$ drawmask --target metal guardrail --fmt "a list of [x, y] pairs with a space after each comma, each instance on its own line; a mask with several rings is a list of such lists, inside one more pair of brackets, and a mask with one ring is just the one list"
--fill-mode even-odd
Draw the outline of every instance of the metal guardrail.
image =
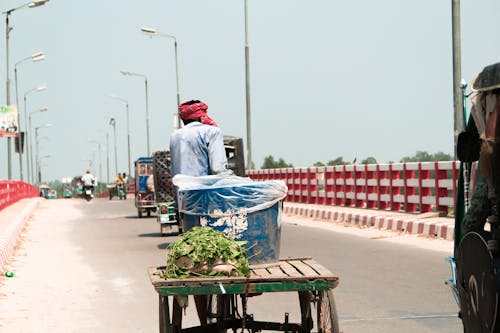
[[286, 201], [299, 203], [343, 206], [384, 210], [425, 213], [434, 211], [446, 213], [454, 209], [460, 161], [446, 161], [444, 162], [422, 162], [357, 165], [359, 164], [318, 167], [308, 167], [250, 170], [247, 171], [247, 176], [255, 180], [264, 180], [277, 179], [285, 181], [288, 187], [288, 193]]

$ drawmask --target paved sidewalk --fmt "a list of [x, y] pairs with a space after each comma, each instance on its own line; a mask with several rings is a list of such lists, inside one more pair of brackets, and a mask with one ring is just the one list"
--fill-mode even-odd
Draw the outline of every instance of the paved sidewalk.
[[3, 273], [7, 268], [10, 256], [12, 255], [16, 247], [20, 235], [24, 229], [27, 221], [31, 216], [42, 200], [46, 199], [36, 198], [23, 199], [7, 207], [0, 211], [0, 273]]
[[403, 232], [441, 238], [452, 241], [454, 238], [454, 217], [440, 217], [438, 213], [411, 214], [398, 212], [336, 206], [316, 205], [284, 202], [284, 214], [293, 215], [345, 224], [355, 225], [399, 232]]

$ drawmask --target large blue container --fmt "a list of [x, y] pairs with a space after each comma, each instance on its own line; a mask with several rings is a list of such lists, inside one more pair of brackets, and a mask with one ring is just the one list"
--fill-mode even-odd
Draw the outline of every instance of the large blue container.
[[227, 235], [239, 241], [246, 241], [245, 247], [248, 251], [247, 256], [250, 264], [258, 264], [271, 263], [279, 261], [282, 202], [287, 192], [286, 184], [281, 181], [272, 181], [256, 182], [249, 179], [235, 176], [225, 177], [210, 176], [198, 177], [176, 176], [173, 181], [178, 188], [179, 210], [182, 214], [181, 224], [184, 232], [195, 226], [208, 226]]

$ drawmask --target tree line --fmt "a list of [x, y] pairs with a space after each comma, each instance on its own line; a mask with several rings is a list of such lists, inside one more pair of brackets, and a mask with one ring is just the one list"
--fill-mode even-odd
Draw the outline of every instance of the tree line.
[[[401, 163], [406, 162], [422, 162], [445, 161], [449, 161], [453, 159], [451, 155], [443, 152], [431, 153], [424, 151], [417, 151], [414, 156], [406, 156], [402, 158], [399, 162]], [[317, 167], [324, 166], [329, 166], [351, 164], [374, 164], [378, 163], [376, 159], [371, 156], [364, 159], [358, 162], [356, 158], [352, 161], [345, 161], [343, 157], [340, 156], [336, 158], [326, 162], [318, 161], [312, 165]], [[287, 162], [282, 158], [275, 159], [272, 155], [266, 156], [262, 165], [260, 169], [267, 169], [284, 168], [293, 167], [293, 164]], [[388, 162], [393, 164], [393, 161]]]

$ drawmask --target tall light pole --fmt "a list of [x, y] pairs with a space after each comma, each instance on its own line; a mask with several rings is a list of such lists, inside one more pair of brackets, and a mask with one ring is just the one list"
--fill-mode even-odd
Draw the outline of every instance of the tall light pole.
[[[147, 144], [147, 156], [151, 156], [150, 153], [150, 132], [149, 121], [148, 100], [148, 81], [146, 75], [138, 73], [126, 71], [121, 70], [123, 71], [120, 71], [123, 75], [143, 77], [145, 82], [145, 99], [146, 119], [146, 124]], [[129, 161], [129, 176], [130, 174], [130, 159]]]
[[24, 151], [23, 149], [25, 138], [27, 137], [27, 133], [26, 110], [24, 110], [25, 137], [22, 137], [21, 125], [19, 104], [18, 83], [17, 66], [24, 62], [28, 60], [32, 60], [34, 62], [44, 60], [44, 53], [38, 52], [29, 57], [27, 57], [17, 62], [14, 67], [15, 77], [16, 104], [17, 109], [18, 133], [18, 145], [17, 147], [19, 156], [19, 160], [20, 180], [23, 181], [24, 179], [22, 161], [22, 156]]
[[26, 132], [27, 140], [28, 140], [26, 144], [27, 151], [26, 156], [26, 160], [28, 175], [28, 180], [29, 182], [34, 181], [34, 176], [32, 173], [33, 169], [30, 170], [30, 162], [31, 144], [32, 140], [31, 139], [31, 125], [28, 121], [27, 112], [27, 96], [32, 92], [38, 91], [42, 91], [46, 89], [46, 85], [42, 85], [35, 88], [28, 90], [24, 95], [24, 116], [26, 127]]
[[90, 138], [88, 142], [97, 144], [98, 148], [99, 167], [99, 178], [102, 182], [102, 167], [101, 150], [101, 142], [96, 140], [91, 140]]
[[454, 111], [454, 158], [456, 158], [456, 147], [458, 134], [465, 129], [465, 125], [462, 114], [463, 112], [463, 103], [461, 93], [461, 36], [460, 13], [460, 0], [452, 0], [452, 45], [453, 67], [453, 89]]
[[36, 150], [36, 161], [38, 180], [38, 184], [40, 184], [41, 180], [40, 164], [39, 151], [39, 146], [38, 133], [39, 129], [44, 128], [50, 127], [53, 125], [49, 124], [45, 124], [34, 128], [36, 129], [35, 130], [35, 134]]
[[30, 112], [29, 117], [28, 123], [29, 125], [29, 129], [28, 136], [29, 140], [28, 142], [30, 147], [29, 150], [29, 159], [28, 168], [30, 168], [31, 169], [29, 174], [31, 176], [29, 180], [30, 183], [34, 183], [36, 178], [35, 175], [35, 171], [33, 165], [33, 144], [31, 140], [31, 131], [32, 127], [31, 126], [31, 115], [35, 113], [42, 112], [46, 112], [50, 109], [46, 108]]
[[118, 173], [117, 158], [117, 149], [116, 130], [116, 122], [115, 118], [110, 118], [109, 123], [113, 128], [114, 134], [114, 150], [115, 168], [115, 175], [119, 174]]
[[46, 158], [50, 158], [52, 156], [50, 155], [47, 155], [40, 157], [38, 161], [37, 160], [38, 166], [38, 184], [41, 184], [42, 182], [42, 175], [41, 170], [42, 164], [42, 160]]
[[[10, 33], [12, 29], [9, 25], [9, 18], [12, 13], [17, 10], [27, 7], [32, 8], [40, 6], [44, 4], [50, 0], [35, 0], [5, 11], [2, 13], [5, 14], [6, 18], [5, 22], [6, 26], [5, 32], [6, 38], [6, 101], [7, 105], [10, 105], [10, 80], [9, 73], [10, 69], [9, 60], [9, 45]], [[8, 179], [12, 179], [12, 173], [11, 150], [11, 139], [9, 136], [8, 141], [8, 159]]]
[[130, 175], [131, 169], [131, 153], [130, 138], [130, 134], [129, 115], [129, 104], [127, 100], [123, 98], [113, 95], [108, 95], [109, 97], [123, 102], [126, 106], [127, 129], [127, 133], [128, 159], [128, 171]]
[[250, 80], [249, 57], [249, 48], [250, 48], [248, 40], [248, 9], [247, 0], [244, 0], [244, 5], [245, 27], [245, 70], [246, 104], [246, 114], [247, 148], [247, 169], [252, 169], [252, 156], [251, 133], [251, 119], [250, 96]]
[[178, 67], [178, 50], [176, 37], [167, 33], [158, 32], [155, 29], [143, 27], [142, 26], [141, 31], [149, 35], [150, 37], [157, 36], [165, 37], [173, 39], [174, 41], [175, 60], [176, 78], [177, 101], [177, 107], [176, 105], [177, 115], [177, 128], [181, 128], [181, 120], [178, 111], [178, 107], [180, 104], [179, 80]]

